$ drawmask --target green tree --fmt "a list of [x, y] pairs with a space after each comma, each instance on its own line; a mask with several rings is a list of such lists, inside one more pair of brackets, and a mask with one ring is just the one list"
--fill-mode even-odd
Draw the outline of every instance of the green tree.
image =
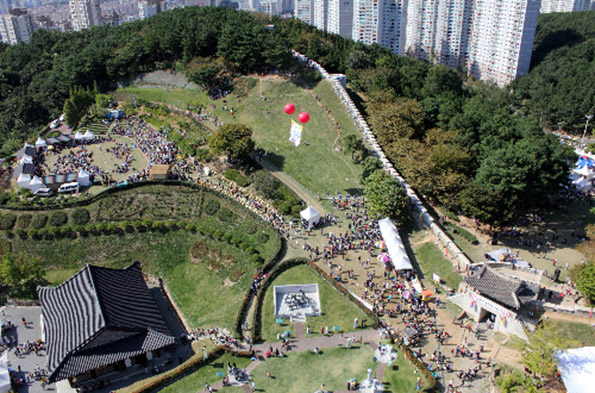
[[36, 294], [35, 287], [44, 282], [45, 271], [41, 261], [35, 258], [27, 259], [22, 253], [17, 255], [10, 253], [5, 253], [0, 262], [0, 274], [4, 283], [11, 288], [11, 292], [14, 297], [35, 298]]
[[360, 181], [364, 186], [368, 178], [376, 171], [382, 169], [382, 164], [380, 160], [375, 156], [369, 156], [364, 159], [362, 163], [363, 169], [362, 173], [360, 176]]
[[67, 124], [73, 128], [77, 127], [80, 121], [91, 105], [95, 102], [96, 90], [95, 91], [78, 86], [71, 89], [69, 98], [64, 103], [63, 111]]
[[225, 154], [232, 160], [245, 158], [253, 151], [255, 144], [252, 138], [252, 130], [247, 126], [240, 124], [226, 124], [213, 134], [209, 141], [209, 145], [216, 154]]
[[369, 204], [369, 209], [372, 217], [379, 219], [385, 217], [389, 217], [393, 219], [401, 220], [405, 217], [407, 209], [407, 198], [404, 190], [396, 180], [381, 170], [377, 170], [367, 179], [364, 190], [365, 196]]
[[577, 287], [585, 297], [589, 299], [592, 304], [595, 304], [595, 265], [592, 261], [576, 268], [575, 267], [576, 271], [573, 271], [573, 281], [576, 283]]
[[354, 152], [360, 152], [364, 151], [365, 147], [363, 139], [354, 134], [349, 134], [343, 138], [343, 144], [346, 150], [351, 153], [352, 161], [354, 158]]

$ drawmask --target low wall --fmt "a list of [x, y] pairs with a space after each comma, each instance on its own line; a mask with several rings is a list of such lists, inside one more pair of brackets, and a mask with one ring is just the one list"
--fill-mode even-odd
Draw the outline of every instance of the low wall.
[[364, 142], [376, 157], [377, 156], [381, 162], [385, 171], [391, 176], [397, 180], [405, 190], [408, 197], [415, 207], [424, 223], [428, 226], [446, 248], [457, 258], [462, 270], [466, 270], [472, 262], [437, 223], [416, 193], [394, 167], [381, 148], [367, 123], [351, 99], [345, 88], [336, 76], [330, 74], [318, 63], [310, 59], [298, 52], [292, 50], [293, 56], [309, 67], [321, 74], [331, 85], [356, 125], [362, 133]]

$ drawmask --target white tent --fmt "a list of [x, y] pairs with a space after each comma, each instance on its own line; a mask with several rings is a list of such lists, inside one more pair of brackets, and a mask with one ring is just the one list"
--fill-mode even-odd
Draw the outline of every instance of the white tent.
[[91, 185], [90, 176], [88, 172], [81, 168], [77, 176], [77, 183], [81, 186], [89, 186]]
[[11, 391], [11, 385], [10, 374], [8, 368], [8, 351], [5, 351], [0, 358], [0, 393], [6, 393]]
[[17, 181], [17, 186], [20, 188], [28, 188], [31, 180], [31, 176], [30, 175], [21, 173], [18, 178]]
[[87, 140], [91, 140], [94, 139], [95, 136], [94, 133], [89, 130], [87, 130], [83, 136], [83, 139]]
[[40, 137], [39, 136], [35, 144], [36, 149], [37, 148], [43, 148], [47, 147], [47, 144], [45, 140]]
[[19, 161], [17, 162], [21, 165], [26, 164], [33, 164], [33, 160], [31, 156], [27, 155], [23, 155]]
[[593, 177], [593, 171], [586, 165], [585, 165], [581, 168], [575, 169], [574, 171], [575, 173], [588, 179], [591, 179], [589, 178]]
[[577, 180], [573, 182], [573, 183], [578, 190], [581, 191], [588, 191], [591, 187], [590, 182], [584, 178], [581, 178]]
[[309, 206], [304, 210], [300, 212], [300, 215], [301, 219], [306, 221], [307, 223], [308, 229], [310, 229], [317, 224], [320, 220], [320, 213], [316, 211], [313, 207]]
[[79, 131], [77, 131], [74, 138], [75, 138], [76, 141], [83, 140], [84, 138], [83, 134]]
[[595, 347], [585, 347], [581, 348], [570, 349], [563, 351], [559, 351], [555, 356], [558, 362], [558, 368], [568, 393], [577, 393], [592, 392], [595, 379]]
[[394, 223], [389, 217], [378, 221], [382, 236], [386, 244], [389, 255], [396, 270], [412, 269], [413, 268], [402, 242], [402, 241]]
[[37, 191], [39, 189], [44, 187], [44, 184], [42, 179], [37, 176], [34, 176], [32, 180], [30, 182], [28, 188], [33, 192]]

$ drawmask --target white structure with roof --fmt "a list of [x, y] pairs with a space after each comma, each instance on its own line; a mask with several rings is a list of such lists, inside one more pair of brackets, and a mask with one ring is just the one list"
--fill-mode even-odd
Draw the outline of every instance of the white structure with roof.
[[43, 138], [39, 137], [35, 143], [35, 147], [38, 148], [43, 148], [47, 147], [47, 143], [46, 142]]
[[41, 188], [44, 188], [44, 184], [43, 180], [39, 177], [38, 176], [34, 176], [31, 180], [28, 187], [32, 192], [34, 192]]
[[320, 220], [320, 213], [313, 208], [312, 206], [308, 206], [305, 210], [301, 211], [300, 214], [301, 219], [307, 222], [308, 229], [310, 229], [314, 226], [318, 224]]
[[19, 165], [28, 164], [33, 164], [33, 160], [31, 156], [27, 155], [23, 155], [18, 161]]
[[86, 130], [85, 134], [83, 135], [83, 139], [88, 140], [93, 140], [95, 137], [94, 133], [89, 130]]
[[81, 186], [90, 186], [91, 184], [90, 176], [88, 172], [81, 168], [77, 176], [77, 183]]
[[558, 368], [563, 380], [565, 386], [568, 393], [579, 393], [592, 392], [595, 379], [595, 347], [584, 347], [582, 348], [576, 348], [558, 352], [555, 356], [558, 362]]
[[405, 249], [397, 229], [393, 221], [389, 217], [378, 221], [379, 226], [384, 241], [385, 241], [389, 255], [396, 270], [404, 270], [413, 268]]
[[84, 139], [84, 135], [79, 131], [77, 131], [74, 137], [75, 140], [78, 141], [82, 140]]
[[21, 173], [18, 178], [17, 181], [17, 186], [20, 188], [28, 188], [31, 181], [31, 177], [30, 175]]

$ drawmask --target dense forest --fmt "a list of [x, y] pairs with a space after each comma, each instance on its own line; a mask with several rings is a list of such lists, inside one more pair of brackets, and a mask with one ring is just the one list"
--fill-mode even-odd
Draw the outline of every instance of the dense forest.
[[537, 118], [543, 116], [544, 125], [556, 130], [560, 126], [569, 132], [582, 133], [585, 123], [585, 114], [595, 114], [595, 90], [592, 85], [595, 78], [595, 11], [558, 13], [539, 15], [530, 72], [512, 84], [518, 103], [518, 108], [523, 111], [527, 111]]
[[[543, 133], [535, 117], [518, 110], [520, 87], [514, 96], [507, 90], [475, 81], [467, 81], [459, 72], [444, 66], [431, 66], [421, 61], [397, 56], [380, 46], [368, 46], [322, 32], [297, 20], [273, 19], [274, 29], [266, 28], [268, 17], [220, 8], [189, 7], [166, 12], [146, 20], [115, 27], [107, 26], [69, 34], [41, 30], [36, 32], [30, 43], [0, 48], [0, 141], [3, 155], [10, 154], [52, 118], [61, 113], [65, 101], [73, 89], [89, 89], [96, 84], [101, 91], [108, 91], [117, 82], [140, 73], [162, 68], [173, 68], [184, 71], [192, 80], [205, 87], [226, 83], [234, 73], [252, 73], [295, 66], [289, 51], [293, 48], [318, 61], [331, 72], [340, 72], [347, 75], [352, 92], [387, 154], [412, 185], [433, 201], [491, 224], [502, 225], [526, 209], [546, 202], [565, 183], [570, 151], [561, 146], [554, 137]], [[525, 107], [533, 103], [524, 97]]]

